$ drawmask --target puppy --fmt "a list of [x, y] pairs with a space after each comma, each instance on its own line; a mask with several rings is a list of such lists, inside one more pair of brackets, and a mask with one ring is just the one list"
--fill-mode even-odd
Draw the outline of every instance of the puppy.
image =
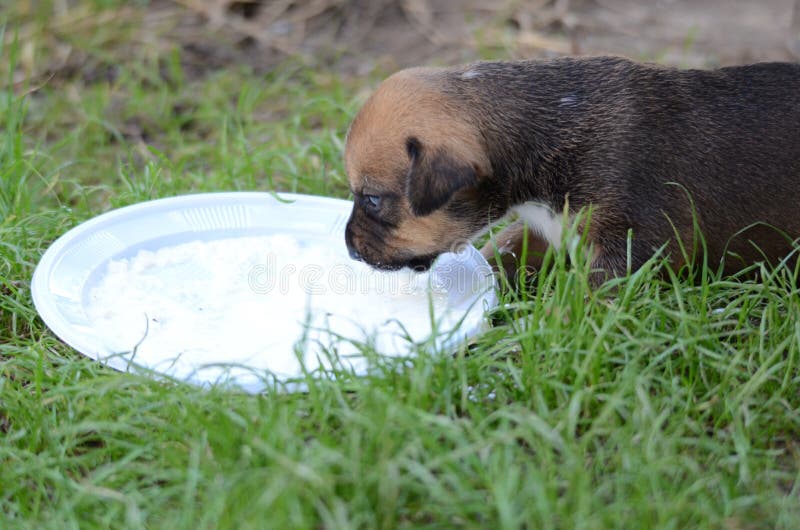
[[[703, 249], [710, 264], [731, 273], [760, 259], [775, 262], [790, 253], [800, 233], [800, 64], [766, 63], [712, 70], [681, 70], [610, 57], [510, 62], [482, 62], [455, 68], [416, 68], [398, 72], [384, 81], [359, 111], [347, 134], [344, 161], [355, 204], [345, 232], [350, 255], [380, 269], [428, 268], [436, 256], [481, 233], [512, 212], [520, 219], [495, 238], [501, 253], [517, 254], [526, 236], [536, 254], [561, 243], [564, 226], [585, 208], [592, 214], [585, 230], [596, 283], [639, 267], [662, 246], [676, 269], [697, 257], [692, 252]], [[492, 259], [495, 249], [488, 245], [482, 252]]]

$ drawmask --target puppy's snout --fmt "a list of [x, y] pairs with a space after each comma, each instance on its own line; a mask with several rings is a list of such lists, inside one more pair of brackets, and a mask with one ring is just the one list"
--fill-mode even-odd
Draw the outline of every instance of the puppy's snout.
[[348, 252], [351, 259], [358, 261], [362, 261], [362, 256], [355, 247], [353, 243], [352, 228], [351, 229], [352, 218], [348, 223], [345, 230], [345, 241]]

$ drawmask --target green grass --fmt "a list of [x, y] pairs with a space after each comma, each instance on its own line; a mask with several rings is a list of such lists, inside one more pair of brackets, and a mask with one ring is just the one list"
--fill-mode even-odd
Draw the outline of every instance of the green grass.
[[[454, 355], [422, 349], [410, 365], [392, 359], [376, 360], [370, 375], [359, 379], [341, 371], [308, 381], [308, 393], [269, 392], [255, 396], [151, 380], [102, 368], [59, 342], [38, 318], [30, 300], [29, 283], [35, 265], [49, 243], [71, 227], [110, 208], [158, 197], [201, 191], [275, 189], [347, 197], [340, 153], [344, 131], [361, 98], [357, 94], [378, 78], [350, 79], [290, 63], [263, 77], [236, 65], [195, 80], [182, 74], [175, 50], [151, 60], [122, 65], [115, 81], [90, 83], [71, 78], [34, 87], [6, 82], [0, 97], [0, 528], [450, 528], [799, 528], [800, 520], [800, 295], [783, 269], [756, 283], [717, 279], [707, 273], [699, 284], [657, 279], [657, 263], [592, 294], [583, 267], [567, 268], [561, 255], [531, 294], [505, 295], [493, 329]], [[17, 65], [23, 45], [3, 48], [3, 62]]]

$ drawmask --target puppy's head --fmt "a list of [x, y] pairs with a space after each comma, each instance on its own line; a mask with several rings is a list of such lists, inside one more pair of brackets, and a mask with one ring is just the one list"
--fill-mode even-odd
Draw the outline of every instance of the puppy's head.
[[392, 269], [407, 267], [427, 269], [436, 256], [471, 238], [488, 222], [481, 191], [481, 183], [490, 170], [480, 135], [463, 108], [442, 90], [443, 74], [435, 69], [412, 69], [397, 73], [383, 82], [358, 113], [349, 130], [345, 148], [345, 166], [355, 203], [346, 230], [346, 242], [351, 255], [377, 268]]

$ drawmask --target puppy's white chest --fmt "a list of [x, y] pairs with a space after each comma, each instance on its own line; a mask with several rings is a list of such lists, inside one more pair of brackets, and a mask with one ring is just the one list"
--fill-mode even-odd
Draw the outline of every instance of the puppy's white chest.
[[562, 241], [563, 227], [563, 217], [547, 206], [536, 202], [528, 202], [513, 208], [514, 212], [527, 223], [528, 227], [546, 240], [551, 245], [556, 248], [560, 247]]

